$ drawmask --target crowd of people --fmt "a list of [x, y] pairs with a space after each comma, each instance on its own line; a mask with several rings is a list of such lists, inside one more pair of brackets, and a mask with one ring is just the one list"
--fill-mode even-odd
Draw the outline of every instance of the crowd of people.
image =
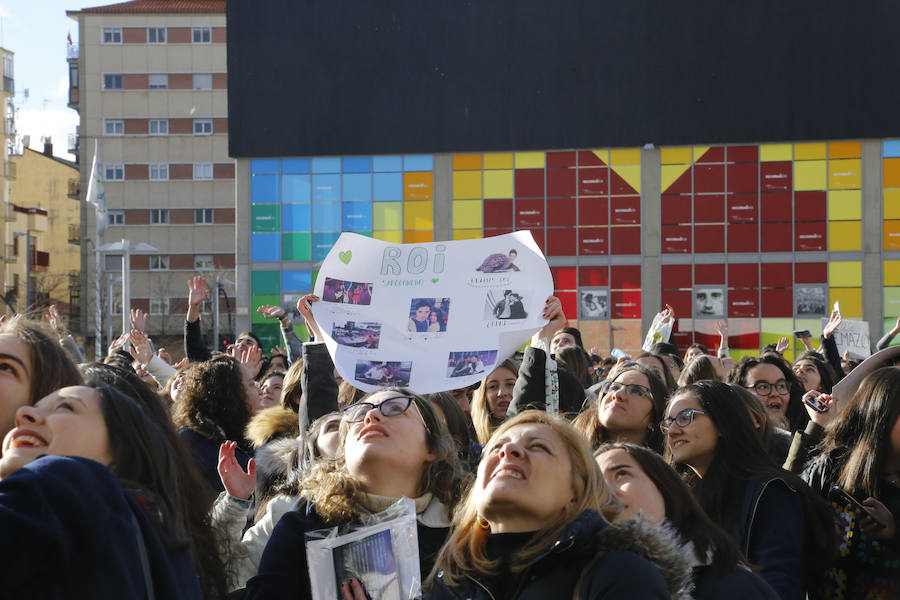
[[[223, 353], [210, 351], [203, 339], [199, 309], [208, 294], [204, 278], [190, 279], [182, 361], [176, 363], [146, 335], [146, 314], [132, 312], [133, 330], [115, 341], [103, 362], [88, 363], [52, 308], [48, 326], [15, 315], [0, 322], [0, 530], [4, 531], [4, 589], [11, 598], [316, 598], [308, 571], [307, 534], [315, 530], [366, 523], [405, 497], [416, 514], [420, 595], [431, 599], [599, 598], [800, 599], [900, 598], [900, 368], [900, 352], [887, 351], [862, 362], [840, 357], [833, 335], [842, 318], [835, 312], [824, 329], [820, 349], [804, 338], [807, 351], [788, 361], [785, 340], [755, 356], [729, 357], [724, 324], [720, 349], [659, 342], [634, 356], [606, 357], [585, 348], [580, 330], [569, 326], [558, 299], [549, 297], [541, 314], [548, 322], [516, 356], [502, 357], [476, 386], [425, 395], [394, 386], [366, 394], [339, 379], [311, 309], [313, 294], [297, 301], [312, 339], [302, 343], [282, 306], [260, 306], [263, 317], [281, 320], [284, 350], [264, 355], [259, 338], [246, 331]], [[375, 597], [358, 577], [337, 582], [344, 600]], [[885, 348], [900, 330], [900, 319], [878, 346]]]

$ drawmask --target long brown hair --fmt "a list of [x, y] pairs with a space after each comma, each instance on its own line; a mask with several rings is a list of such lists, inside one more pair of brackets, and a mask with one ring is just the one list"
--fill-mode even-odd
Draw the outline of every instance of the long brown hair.
[[487, 397], [487, 382], [490, 375], [499, 368], [505, 368], [517, 375], [520, 367], [520, 363], [509, 357], [495, 368], [483, 379], [473, 395], [470, 407], [470, 413], [476, 434], [477, 439], [480, 444], [485, 444], [499, 424], [503, 422], [502, 418], [498, 419], [492, 413]]
[[33, 405], [43, 397], [61, 388], [82, 384], [82, 378], [76, 366], [54, 336], [42, 323], [28, 319], [18, 314], [0, 325], [0, 334], [11, 334], [28, 346], [31, 360], [29, 384], [29, 404]]

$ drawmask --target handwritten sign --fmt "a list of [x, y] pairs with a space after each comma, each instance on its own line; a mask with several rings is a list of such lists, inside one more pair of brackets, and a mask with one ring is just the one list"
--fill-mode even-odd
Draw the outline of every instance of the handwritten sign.
[[[871, 346], [869, 328], [869, 323], [866, 321], [854, 321], [843, 319], [833, 335], [837, 345], [839, 352], [842, 356], [845, 351], [849, 351], [851, 356], [858, 358], [865, 358], [871, 356]], [[821, 318], [823, 328], [829, 319]]]

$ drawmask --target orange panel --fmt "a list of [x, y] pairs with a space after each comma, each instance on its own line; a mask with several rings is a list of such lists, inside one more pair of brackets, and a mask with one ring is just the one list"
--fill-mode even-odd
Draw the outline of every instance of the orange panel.
[[857, 141], [853, 141], [851, 142], [830, 142], [828, 145], [828, 157], [832, 159], [855, 158], [861, 158], [861, 142]]
[[433, 172], [408, 172], [404, 174], [404, 200], [433, 200]]
[[883, 222], [883, 236], [884, 250], [900, 250], [900, 221], [896, 220], [887, 220]]
[[480, 170], [482, 162], [480, 154], [455, 154], [452, 158], [452, 170]]
[[412, 243], [433, 242], [433, 231], [412, 231], [408, 230], [404, 232], [404, 243]]
[[900, 188], [900, 158], [887, 158], [883, 160], [883, 186], [886, 188]]

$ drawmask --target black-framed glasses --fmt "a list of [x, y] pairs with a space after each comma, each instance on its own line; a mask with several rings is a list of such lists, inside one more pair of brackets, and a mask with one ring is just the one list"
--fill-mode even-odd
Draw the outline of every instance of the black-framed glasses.
[[751, 386], [744, 386], [753, 391], [760, 396], [767, 396], [771, 395], [774, 389], [775, 393], [782, 395], [787, 394], [789, 390], [789, 386], [786, 380], [782, 379], [773, 384], [763, 381], [758, 382]]
[[[354, 423], [363, 421], [368, 413], [376, 407], [384, 417], [394, 417], [404, 414], [413, 404], [414, 396], [402, 395], [389, 398], [376, 405], [370, 402], [358, 402], [346, 407], [342, 412], [343, 419], [350, 423]], [[426, 429], [430, 429], [416, 406], [416, 411]]]
[[659, 425], [660, 429], [663, 433], [668, 433], [668, 432], [673, 422], [682, 428], [689, 426], [693, 422], [694, 414], [707, 415], [705, 411], [699, 409], [689, 408], [681, 411], [674, 417], [668, 417], [662, 420]]
[[651, 393], [649, 388], [645, 386], [637, 384], [627, 384], [615, 381], [606, 386], [606, 393], [614, 393], [624, 389], [629, 396], [644, 397], [650, 397]]

